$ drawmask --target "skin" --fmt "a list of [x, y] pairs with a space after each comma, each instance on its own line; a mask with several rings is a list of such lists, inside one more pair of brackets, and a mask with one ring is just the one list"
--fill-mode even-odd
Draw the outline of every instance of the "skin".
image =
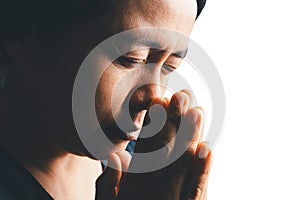
[[[124, 63], [111, 60], [105, 55], [101, 55], [100, 69], [109, 64], [99, 82], [96, 95], [96, 109], [99, 122], [107, 131], [107, 135], [122, 151], [109, 153], [108, 160], [116, 169], [107, 168], [103, 174], [99, 160], [95, 160], [86, 150], [78, 137], [73, 123], [72, 110], [72, 92], [74, 80], [79, 67], [83, 60], [94, 47], [109, 36], [134, 28], [151, 27], [165, 28], [188, 36], [194, 24], [197, 7], [196, 1], [175, 0], [133, 0], [123, 1], [119, 0], [106, 16], [96, 13], [88, 19], [70, 25], [64, 29], [49, 36], [43, 36], [33, 31], [25, 37], [24, 41], [11, 40], [6, 43], [6, 51], [11, 61], [12, 70], [7, 84], [1, 92], [0, 104], [3, 109], [1, 116], [1, 144], [12, 153], [17, 160], [28, 169], [54, 199], [95, 199], [95, 183], [98, 178], [98, 199], [125, 199], [132, 198], [133, 194], [138, 199], [144, 199], [158, 193], [162, 196], [154, 196], [155, 199], [205, 199], [207, 177], [209, 169], [211, 156], [205, 144], [201, 142], [202, 124], [202, 111], [198, 108], [190, 108], [191, 96], [187, 91], [178, 92], [171, 100], [162, 98], [163, 89], [154, 84], [149, 84], [139, 88], [135, 91], [130, 99], [130, 114], [134, 125], [141, 128], [147, 111], [152, 104], [162, 104], [168, 112], [168, 120], [163, 130], [149, 141], [138, 142], [137, 147], [138, 151], [149, 151], [168, 143], [174, 135], [179, 123], [180, 116], [189, 128], [186, 134], [191, 135], [186, 143], [188, 150], [183, 156], [170, 167], [151, 174], [136, 175], [123, 173], [122, 169], [128, 168], [131, 157], [124, 150], [129, 140], [122, 137], [113, 117], [113, 111], [110, 105], [114, 90], [119, 91], [120, 83], [123, 87], [118, 94], [118, 99], [114, 101], [114, 113], [117, 118], [122, 118], [122, 105], [127, 99], [130, 92], [147, 69], [143, 67], [126, 67]], [[152, 69], [152, 76], [148, 78], [153, 82], [167, 84], [168, 74], [164, 72], [163, 63], [171, 64], [177, 68], [182, 60], [173, 54], [173, 50], [184, 51], [185, 45], [160, 41], [165, 50], [158, 51], [146, 46], [141, 50], [126, 54], [126, 56], [139, 61], [151, 58], [151, 62], [156, 64]], [[156, 188], [157, 183], [164, 183], [163, 192], [157, 192], [162, 188]], [[176, 148], [177, 143], [170, 146], [170, 153]], [[199, 151], [205, 154], [204, 158], [198, 158]], [[179, 179], [174, 179], [172, 174], [178, 174]], [[140, 185], [141, 179], [146, 184]], [[192, 177], [191, 183], [186, 180]], [[170, 155], [166, 155], [166, 159], [170, 159]]]

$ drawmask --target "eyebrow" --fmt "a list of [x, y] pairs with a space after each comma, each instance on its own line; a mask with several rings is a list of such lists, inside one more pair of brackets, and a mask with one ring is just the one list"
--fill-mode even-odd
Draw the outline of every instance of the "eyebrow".
[[[133, 41], [138, 45], [154, 48], [163, 50], [164, 49], [161, 45], [161, 44], [155, 41], [151, 41], [142, 39], [142, 40], [138, 38], [134, 38], [137, 40]], [[174, 57], [182, 58], [182, 59], [186, 57], [188, 50], [188, 48], [185, 48], [187, 49], [176, 51], [178, 52], [172, 52], [172, 55], [176, 56]]]
[[173, 55], [179, 58], [183, 58], [181, 59], [185, 58], [188, 52], [188, 48], [184, 49], [186, 50], [179, 51], [174, 53]]

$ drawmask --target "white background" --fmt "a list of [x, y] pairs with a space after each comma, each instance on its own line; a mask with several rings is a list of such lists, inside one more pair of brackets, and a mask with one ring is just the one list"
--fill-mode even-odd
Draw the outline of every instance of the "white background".
[[222, 78], [225, 89], [227, 101], [227, 109], [225, 125], [220, 139], [214, 150], [214, 160], [209, 182], [208, 199], [213, 200], [270, 200], [300, 200], [300, 194], [300, 98], [300, 2], [296, 0], [263, 0], [259, 1], [233, 0], [208, 0], [206, 6], [196, 24], [192, 39], [197, 41], [211, 57], [217, 67]]

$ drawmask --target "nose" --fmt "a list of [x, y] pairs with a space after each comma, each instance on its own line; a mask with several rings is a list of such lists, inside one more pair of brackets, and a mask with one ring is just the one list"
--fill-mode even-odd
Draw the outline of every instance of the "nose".
[[149, 70], [147, 75], [141, 78], [145, 81], [141, 81], [141, 84], [135, 88], [129, 100], [130, 110], [131, 113], [135, 113], [139, 112], [143, 110], [147, 110], [148, 109], [151, 102], [155, 97], [161, 97], [163, 92], [161, 80], [161, 69], [160, 71], [161, 66], [157, 65], [155, 66], [149, 66]]
[[159, 97], [162, 96], [160, 83], [149, 83], [144, 85], [143, 85], [135, 90], [130, 99], [129, 103], [131, 112], [137, 112], [148, 109], [151, 102], [155, 97]]

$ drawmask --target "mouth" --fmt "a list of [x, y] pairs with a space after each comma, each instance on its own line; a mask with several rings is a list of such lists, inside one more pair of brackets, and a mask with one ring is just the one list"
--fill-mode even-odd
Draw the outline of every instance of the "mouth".
[[146, 110], [144, 110], [133, 116], [132, 117], [130, 120], [124, 120], [124, 118], [123, 118], [121, 125], [123, 127], [118, 127], [118, 128], [120, 131], [121, 135], [123, 135], [123, 137], [122, 138], [126, 140], [137, 140], [140, 133], [142, 129], [146, 112]]
[[139, 135], [141, 131], [141, 129], [138, 129], [138, 130], [130, 132], [125, 133], [125, 138], [128, 140], [137, 140]]
[[105, 135], [113, 142], [115, 142], [126, 141], [137, 140], [140, 133], [142, 129], [142, 125], [139, 124], [141, 123], [134, 123], [129, 126], [126, 126], [126, 128], [121, 128], [115, 123], [114, 123], [109, 126], [103, 126]]
[[123, 139], [130, 140], [137, 140], [140, 133], [142, 129], [142, 123], [139, 121], [135, 121], [130, 125], [126, 126], [126, 128], [121, 130], [121, 134], [123, 135]]
[[131, 117], [126, 117], [126, 115], [120, 114], [117, 118], [110, 120], [112, 121], [107, 121], [101, 124], [102, 125], [100, 126], [104, 128], [105, 135], [114, 143], [118, 143], [124, 141], [126, 141], [137, 140], [142, 129], [146, 112], [147, 111], [142, 111], [137, 114]]

